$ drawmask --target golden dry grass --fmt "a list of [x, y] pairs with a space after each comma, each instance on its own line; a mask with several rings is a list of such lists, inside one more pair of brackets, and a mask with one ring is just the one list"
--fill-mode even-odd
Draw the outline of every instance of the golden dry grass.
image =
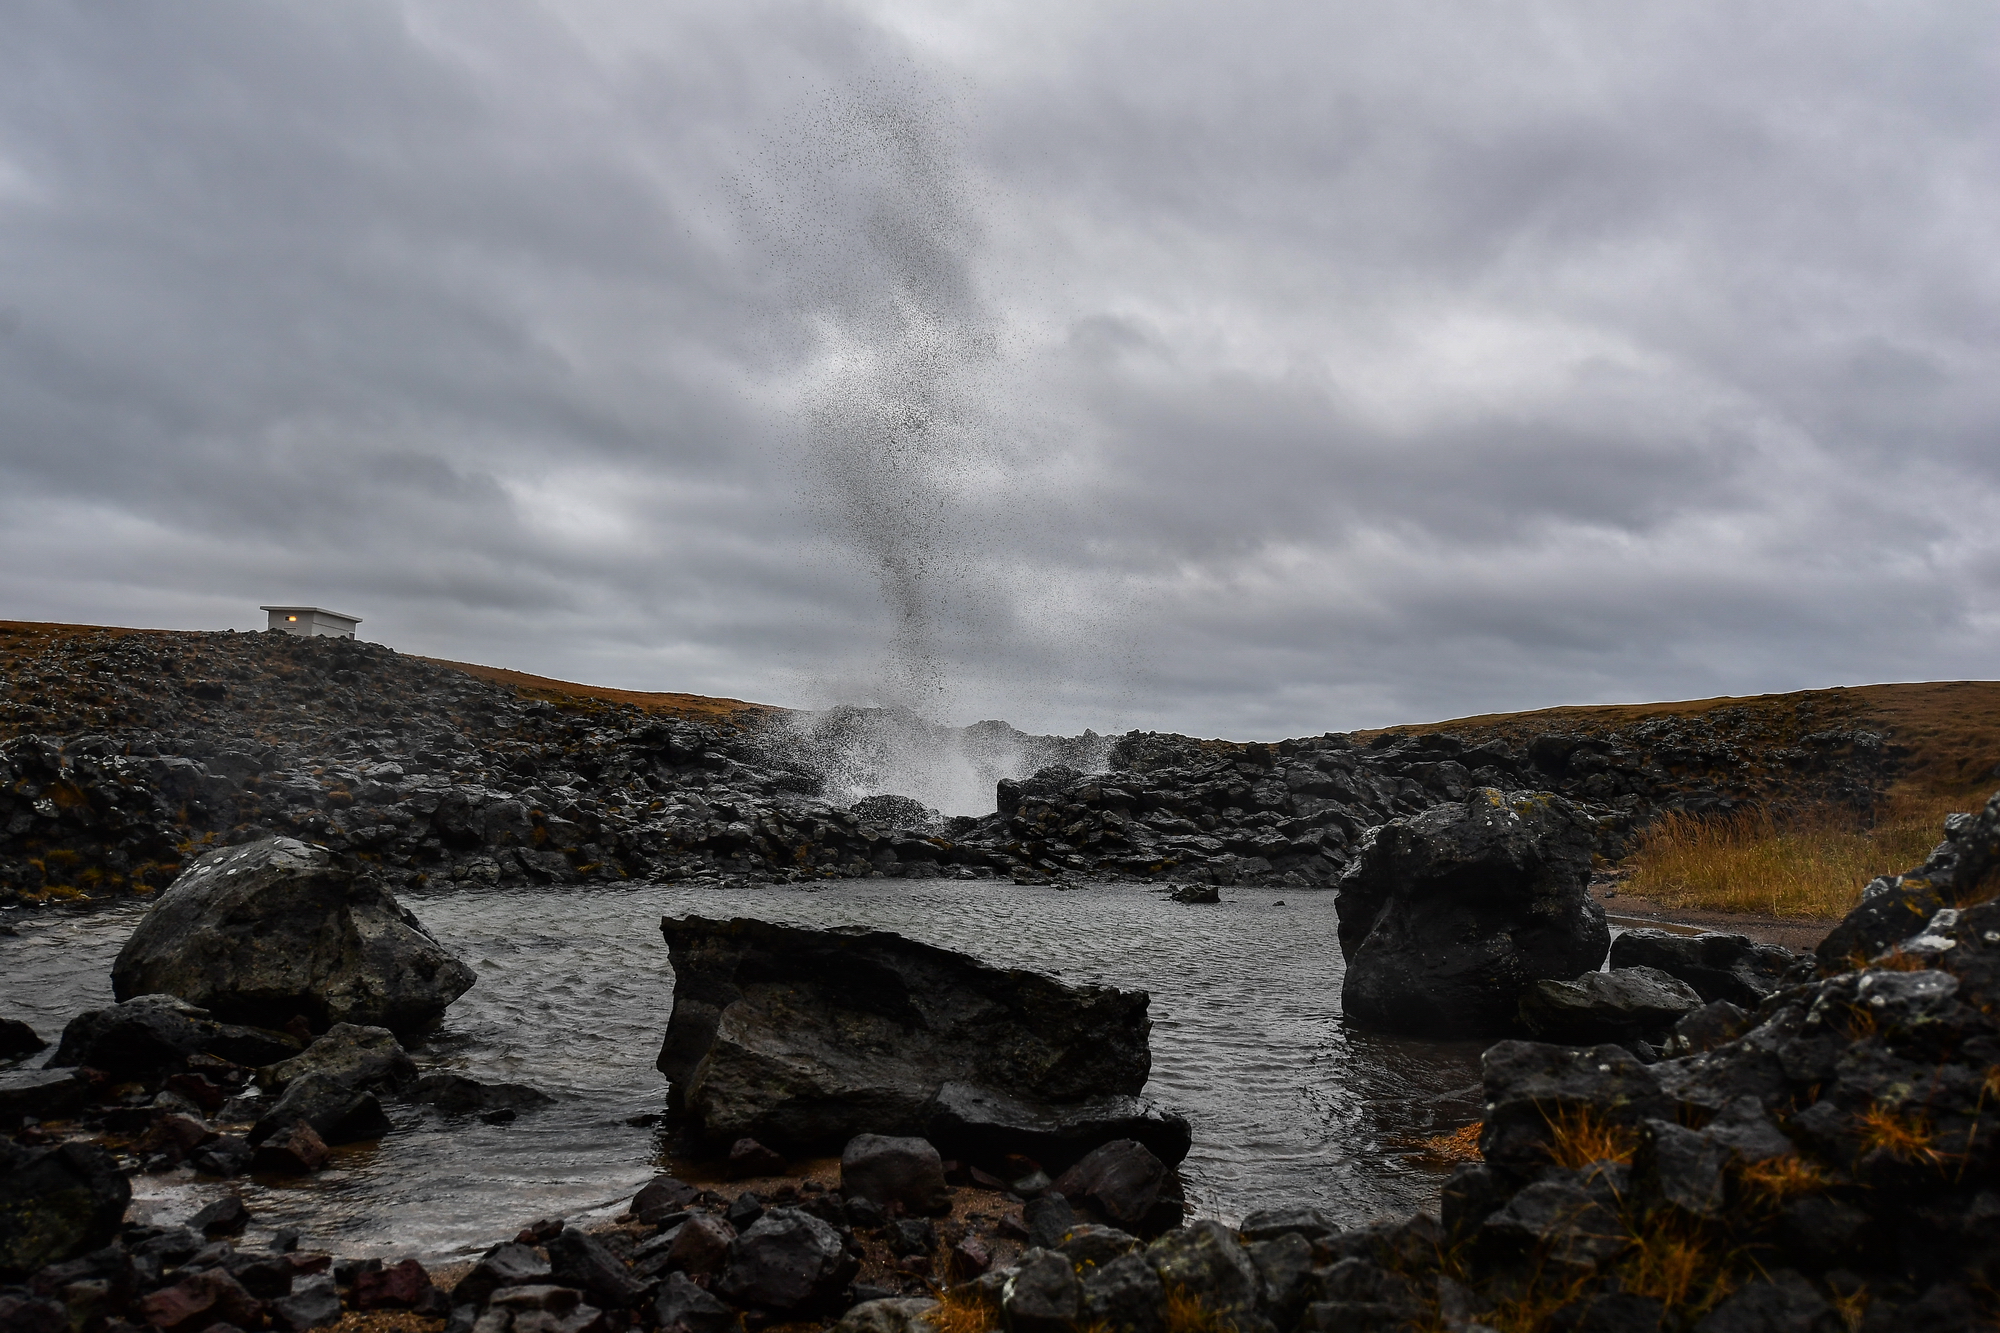
[[1445, 1166], [1483, 1160], [1478, 1144], [1484, 1125], [1480, 1122], [1472, 1122], [1450, 1133], [1408, 1140], [1408, 1145], [1416, 1150], [1419, 1157]]
[[998, 1323], [998, 1313], [980, 1295], [977, 1289], [969, 1285], [943, 1289], [937, 1293], [938, 1304], [921, 1317], [940, 1333], [984, 1333]]
[[1966, 794], [1897, 792], [1871, 826], [1849, 812], [1821, 809], [1781, 817], [1767, 808], [1740, 811], [1728, 817], [1705, 818], [1669, 811], [1645, 831], [1628, 862], [1633, 872], [1622, 889], [1670, 908], [1759, 913], [1776, 917], [1830, 918], [1844, 915], [1858, 901], [1861, 888], [1876, 876], [1898, 873], [1920, 864], [1941, 837], [1945, 815], [1975, 805]]
[[1166, 1333], [1236, 1333], [1236, 1326], [1228, 1317], [1205, 1304], [1195, 1293], [1180, 1285], [1168, 1287], [1163, 1314], [1163, 1320]]
[[1788, 1154], [1745, 1165], [1741, 1170], [1740, 1178], [1746, 1191], [1757, 1201], [1781, 1204], [1797, 1196], [1822, 1191], [1828, 1186], [1829, 1180], [1824, 1170], [1814, 1163], [1795, 1154]]
[[1618, 1265], [1621, 1288], [1631, 1294], [1655, 1298], [1670, 1309], [1693, 1316], [1720, 1302], [1735, 1287], [1736, 1252], [1724, 1250], [1703, 1226], [1691, 1220], [1661, 1213], [1630, 1229], [1633, 1244]]
[[1906, 1161], [1943, 1168], [1952, 1155], [1937, 1147], [1933, 1130], [1928, 1118], [1918, 1113], [1903, 1112], [1894, 1107], [1876, 1103], [1860, 1114], [1855, 1121], [1855, 1132], [1864, 1152], [1879, 1150]]
[[1556, 1165], [1570, 1169], [1580, 1169], [1599, 1162], [1631, 1163], [1638, 1144], [1636, 1132], [1629, 1128], [1607, 1122], [1595, 1108], [1586, 1106], [1572, 1110], [1559, 1108], [1552, 1114], [1544, 1111], [1544, 1118], [1551, 1132], [1549, 1155]]

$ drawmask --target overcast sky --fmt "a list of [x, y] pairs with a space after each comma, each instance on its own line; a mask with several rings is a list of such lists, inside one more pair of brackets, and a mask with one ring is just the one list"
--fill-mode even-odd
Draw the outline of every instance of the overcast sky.
[[906, 699], [958, 723], [999, 716], [1031, 730], [1151, 728], [1261, 738], [1567, 703], [1650, 700], [1894, 680], [2000, 677], [2000, 12], [1989, 3], [1050, 3], [668, 4], [638, 0], [173, 4], [14, 0], [0, 24], [0, 617], [188, 628], [262, 628], [261, 602], [312, 603], [364, 616], [363, 636], [412, 651], [633, 688], [700, 691], [795, 705]]

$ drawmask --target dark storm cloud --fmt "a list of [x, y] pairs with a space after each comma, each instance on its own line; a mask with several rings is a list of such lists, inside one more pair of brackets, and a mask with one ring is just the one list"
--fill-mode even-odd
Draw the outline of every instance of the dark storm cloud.
[[1578, 4], [873, 6], [361, 3], [330, 7], [17, 5], [0, 51], [0, 615], [251, 628], [257, 601], [303, 599], [354, 611], [397, 647], [615, 683], [808, 703], [921, 690], [957, 719], [1275, 735], [1564, 702], [1752, 692], [1876, 679], [1989, 676], [2000, 639], [2000, 415], [1996, 21], [1988, 7], [1679, 6], [1645, 13]]

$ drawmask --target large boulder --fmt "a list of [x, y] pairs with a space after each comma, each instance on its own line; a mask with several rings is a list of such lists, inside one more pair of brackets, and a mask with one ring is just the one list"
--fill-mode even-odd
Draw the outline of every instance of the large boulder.
[[859, 1259], [845, 1248], [840, 1234], [822, 1219], [795, 1208], [771, 1208], [731, 1244], [726, 1268], [714, 1288], [716, 1295], [737, 1306], [782, 1315], [811, 1315], [824, 1309], [836, 1299], [859, 1267]]
[[374, 1025], [407, 1032], [431, 1023], [475, 982], [474, 972], [430, 935], [379, 881], [336, 866], [327, 852], [290, 838], [276, 838], [210, 853], [192, 863], [144, 917], [113, 964], [114, 993], [120, 1000], [157, 991], [178, 996], [229, 1020], [280, 1028], [299, 1015], [320, 1032], [335, 1023]]
[[115, 1236], [130, 1199], [130, 1184], [108, 1152], [95, 1144], [69, 1143], [34, 1151], [0, 1139], [0, 1282], [21, 1280], [47, 1264], [58, 1263], [103, 1246]]
[[1539, 979], [1568, 979], [1598, 967], [1606, 955], [1610, 933], [1602, 909], [1587, 892], [1596, 831], [1592, 821], [1573, 804], [1555, 795], [1477, 788], [1461, 803], [1448, 803], [1368, 830], [1338, 884], [1339, 941], [1347, 962], [1342, 1005], [1347, 1018], [1372, 1028], [1434, 1036], [1477, 1036], [1505, 1032], [1513, 1025], [1523, 987]]
[[1148, 995], [1095, 986], [1071, 986], [1034, 973], [996, 968], [964, 955], [882, 932], [809, 929], [742, 919], [721, 921], [689, 917], [662, 921], [675, 975], [675, 1001], [657, 1066], [671, 1081], [669, 1104], [712, 1142], [727, 1143], [746, 1136], [774, 1146], [839, 1148], [859, 1133], [924, 1136], [947, 1082], [997, 1089], [1030, 1101], [1063, 1104], [1138, 1093], [1150, 1070]]
[[82, 1012], [67, 1023], [55, 1054], [46, 1063], [51, 1067], [87, 1067], [122, 1077], [144, 1077], [183, 1069], [189, 1057], [203, 1053], [250, 1066], [267, 1065], [299, 1054], [300, 1042], [283, 1032], [216, 1021], [207, 1011], [173, 995], [146, 993], [109, 1007]]

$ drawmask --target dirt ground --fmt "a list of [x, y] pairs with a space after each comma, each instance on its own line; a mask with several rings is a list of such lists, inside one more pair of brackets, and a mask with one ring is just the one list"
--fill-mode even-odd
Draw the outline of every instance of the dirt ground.
[[1653, 901], [1626, 893], [1614, 883], [1592, 885], [1592, 894], [1602, 905], [1612, 926], [1682, 930], [1688, 933], [1719, 931], [1745, 935], [1758, 942], [1774, 944], [1800, 952], [1811, 951], [1830, 931], [1839, 918], [1778, 918], [1753, 914], [1704, 911], [1665, 907]]

